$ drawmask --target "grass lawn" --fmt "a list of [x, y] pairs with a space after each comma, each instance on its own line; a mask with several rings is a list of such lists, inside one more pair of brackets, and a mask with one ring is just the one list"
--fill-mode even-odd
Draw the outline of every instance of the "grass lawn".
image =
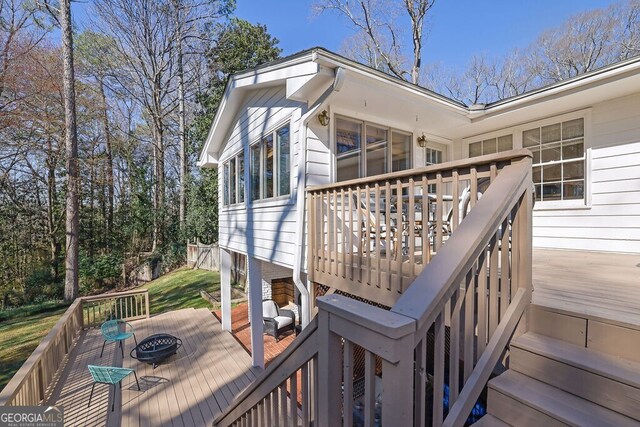
[[41, 304], [21, 307], [17, 309], [0, 311], [0, 389], [2, 389], [41, 341], [48, 333], [67, 308], [66, 304], [54, 302], [47, 302]]
[[149, 289], [150, 307], [151, 313], [154, 314], [186, 308], [209, 308], [212, 306], [200, 296], [199, 291], [203, 289], [211, 293], [219, 292], [220, 284], [220, 279], [219, 272], [215, 272], [182, 268], [159, 278], [143, 286], [143, 288]]
[[[48, 302], [37, 305], [27, 306], [16, 309], [0, 311], [0, 390], [2, 389], [51, 329], [66, 310], [67, 306], [60, 302]], [[218, 292], [220, 284], [219, 273], [201, 270], [195, 270], [184, 268], [170, 273], [142, 287], [149, 289], [150, 309], [152, 314], [185, 308], [205, 308], [210, 306], [199, 294], [200, 289], [204, 289], [211, 293]]]

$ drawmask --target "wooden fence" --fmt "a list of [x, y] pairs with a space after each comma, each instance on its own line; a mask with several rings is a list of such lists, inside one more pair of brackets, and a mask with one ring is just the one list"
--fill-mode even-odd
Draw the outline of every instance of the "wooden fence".
[[47, 397], [51, 386], [67, 361], [69, 354], [77, 343], [83, 329], [99, 326], [105, 320], [117, 318], [129, 321], [149, 317], [149, 302], [148, 289], [88, 297], [82, 297], [75, 300], [10, 381], [0, 394], [0, 406], [22, 406], [39, 405], [43, 403]]
[[220, 263], [219, 248], [217, 244], [206, 245], [198, 243], [196, 244], [187, 244], [187, 263], [189, 267], [208, 270], [211, 271], [219, 271], [220, 267]]

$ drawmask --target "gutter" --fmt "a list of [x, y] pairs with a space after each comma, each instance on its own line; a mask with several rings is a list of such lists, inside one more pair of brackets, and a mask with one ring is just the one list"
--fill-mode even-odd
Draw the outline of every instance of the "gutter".
[[[301, 138], [301, 152], [298, 170], [298, 182], [296, 206], [298, 206], [297, 213], [297, 233], [296, 250], [299, 255], [294, 258], [293, 279], [296, 287], [301, 295], [301, 320], [303, 328], [307, 326], [311, 319], [311, 303], [309, 290], [303, 280], [301, 276], [304, 260], [303, 256], [304, 252], [303, 248], [305, 231], [306, 197], [306, 184], [307, 170], [306, 166], [307, 148], [307, 137], [308, 123], [318, 110], [323, 107], [334, 92], [339, 92], [344, 82], [345, 69], [339, 67], [335, 69], [335, 76], [332, 84], [315, 102], [305, 114], [301, 117], [300, 122], [302, 127]], [[317, 58], [315, 51], [312, 59], [314, 62]]]

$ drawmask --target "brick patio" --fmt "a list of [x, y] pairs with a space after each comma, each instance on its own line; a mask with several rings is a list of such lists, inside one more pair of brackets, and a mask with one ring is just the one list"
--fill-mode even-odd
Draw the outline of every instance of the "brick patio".
[[[235, 338], [250, 355], [251, 353], [251, 341], [250, 324], [248, 316], [248, 304], [244, 303], [232, 308], [232, 333]], [[288, 347], [295, 338], [295, 334], [292, 330], [284, 334], [277, 343], [273, 337], [264, 334], [264, 355], [265, 366], [268, 366], [271, 361]], [[214, 315], [221, 321], [221, 311], [214, 311]]]

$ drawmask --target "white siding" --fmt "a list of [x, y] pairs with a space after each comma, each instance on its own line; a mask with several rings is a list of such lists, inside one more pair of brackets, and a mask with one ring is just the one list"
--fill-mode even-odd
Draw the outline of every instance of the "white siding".
[[591, 196], [591, 206], [583, 209], [541, 210], [534, 211], [534, 245], [540, 247], [640, 253], [640, 93], [595, 105], [592, 109], [592, 124], [587, 130], [591, 148], [591, 161], [587, 171], [591, 185], [587, 190]]
[[284, 86], [250, 91], [239, 111], [234, 124], [228, 133], [227, 142], [220, 157], [221, 163], [244, 148], [245, 160], [245, 200], [250, 195], [248, 173], [249, 160], [247, 147], [268, 132], [274, 130], [276, 126], [290, 121], [291, 131], [291, 197], [255, 201], [252, 205], [246, 202], [243, 206], [222, 207], [223, 196], [223, 166], [218, 167], [219, 181], [219, 240], [220, 246], [233, 251], [248, 254], [256, 258], [292, 268], [295, 254], [296, 221], [295, 188], [299, 142], [298, 120], [300, 116], [300, 103], [286, 99]]

